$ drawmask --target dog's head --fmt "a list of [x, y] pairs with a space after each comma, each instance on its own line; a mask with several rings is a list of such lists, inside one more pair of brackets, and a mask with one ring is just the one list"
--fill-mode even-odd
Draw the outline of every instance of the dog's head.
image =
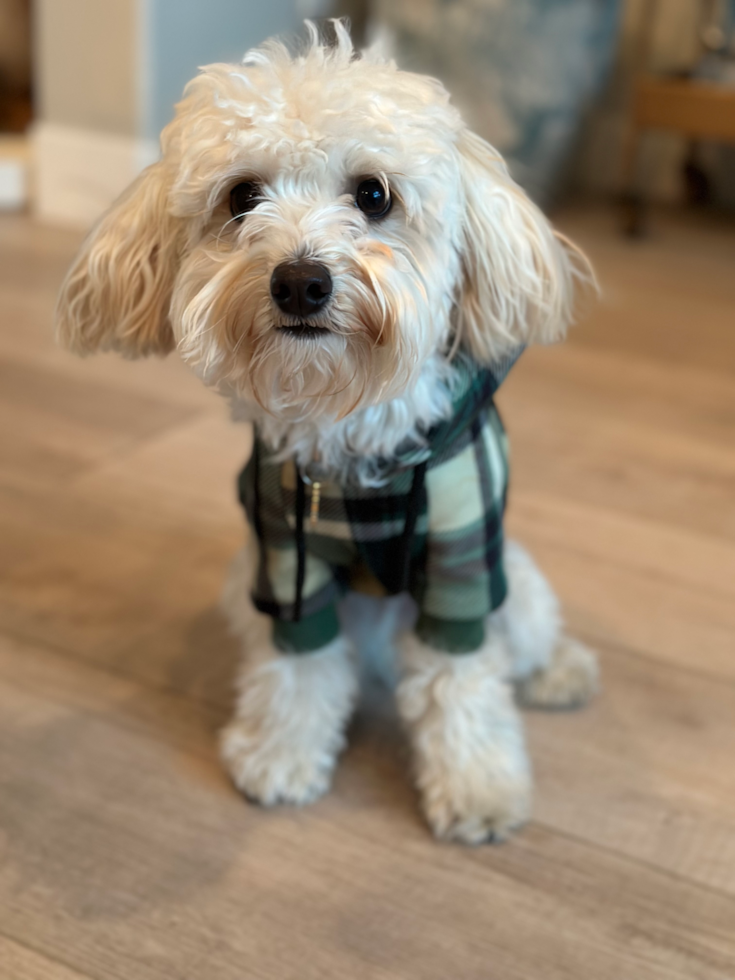
[[92, 231], [63, 286], [58, 307], [58, 332], [62, 342], [79, 353], [111, 348], [131, 357], [177, 349], [205, 382], [284, 419], [343, 417], [357, 407], [392, 398], [413, 383], [429, 357], [462, 347], [483, 364], [517, 344], [559, 338], [570, 318], [574, 269], [572, 253], [510, 177], [499, 154], [467, 128], [436, 80], [401, 71], [376, 55], [355, 56], [346, 28], [336, 23], [337, 45], [322, 45], [312, 28], [310, 46], [297, 57], [273, 41], [249, 53], [241, 65], [209, 65], [189, 84], [175, 118], [162, 135], [162, 159], [144, 172]]

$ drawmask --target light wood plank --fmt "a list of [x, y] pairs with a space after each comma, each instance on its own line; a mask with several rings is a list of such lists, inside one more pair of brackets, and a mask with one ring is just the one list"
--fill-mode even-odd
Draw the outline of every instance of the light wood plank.
[[252, 449], [252, 430], [250, 425], [230, 423], [225, 404], [217, 404], [216, 410], [169, 428], [158, 436], [146, 439], [126, 453], [117, 453], [82, 474], [74, 481], [73, 494], [81, 506], [91, 505], [97, 500], [114, 497], [116, 505], [138, 515], [151, 509], [161, 518], [167, 519], [173, 529], [185, 521], [203, 528], [212, 522], [220, 526], [226, 523], [243, 524], [242, 514], [236, 498], [236, 476], [249, 457]]
[[53, 487], [55, 492], [69, 479], [92, 466], [125, 454], [138, 443], [193, 417], [197, 411], [167, 404], [164, 400], [119, 391], [87, 379], [83, 382], [65, 378], [57, 373], [0, 356], [0, 436], [4, 450], [0, 462], [0, 483], [7, 485]]
[[512, 504], [515, 522], [529, 531], [537, 538], [582, 554], [599, 557], [603, 555], [612, 564], [623, 566], [633, 574], [656, 578], [693, 592], [698, 591], [735, 599], [735, 543], [664, 522], [634, 517], [607, 507], [585, 505], [578, 501], [545, 493], [519, 490]]
[[545, 407], [527, 402], [519, 405], [516, 401], [506, 413], [513, 449], [513, 488], [541, 490], [583, 504], [603, 505], [617, 511], [735, 541], [735, 447], [708, 443], [692, 436], [684, 436], [664, 426], [647, 425], [643, 418], [636, 424], [596, 412], [593, 426], [582, 410], [582, 401], [576, 410], [566, 410], [553, 403]]
[[0, 976], [9, 980], [92, 980], [88, 974], [82, 974], [75, 970], [71, 970], [66, 966], [0, 935]]
[[0, 680], [0, 757], [5, 791], [0, 797], [0, 819], [10, 856], [0, 871], [0, 912], [6, 933], [21, 942], [30, 941], [42, 919], [47, 954], [93, 976], [124, 971], [139, 978], [255, 975], [261, 977], [446, 977], [460, 966], [464, 977], [588, 979], [592, 962], [597, 977], [726, 978], [735, 968], [735, 900], [535, 825], [507, 847], [470, 850], [433, 844], [416, 816], [413, 797], [384, 726], [359, 734], [330, 799], [303, 811], [265, 811], [245, 805], [228, 785], [215, 759], [183, 747], [187, 737], [198, 741], [199, 719], [184, 702], [173, 739], [164, 713], [157, 729], [153, 714], [134, 729], [118, 722], [136, 700], [154, 696], [83, 668], [76, 673], [81, 688], [66, 702], [72, 679], [59, 690], [51, 681], [28, 688]]
[[71, 495], [25, 492], [21, 495], [0, 491], [0, 534], [4, 540], [0, 558], [0, 613], [5, 631], [62, 646], [78, 654], [115, 665], [119, 651], [153, 629], [191, 618], [216, 605], [226, 565], [242, 538], [242, 524], [235, 518], [172, 527], [164, 506], [136, 509], [114, 499], [82, 504]]
[[735, 680], [735, 544], [648, 520], [634, 519], [606, 508], [591, 507], [563, 498], [517, 490], [507, 518], [509, 533], [528, 545], [558, 590], [571, 626], [598, 641], [611, 640], [669, 662]]
[[[595, 433], [598, 418], [604, 425], [626, 423], [632, 430], [641, 427], [655, 438], [659, 432], [665, 438], [683, 436], [706, 446], [732, 450], [732, 431], [735, 424], [735, 389], [731, 375], [721, 362], [719, 373], [688, 364], [668, 364], [664, 356], [651, 358], [644, 352], [627, 349], [624, 353], [575, 342], [571, 342], [555, 347], [530, 349], [525, 352], [500, 390], [499, 401], [512, 426], [517, 415], [527, 414], [542, 428], [548, 414], [550, 425], [564, 425], [574, 416], [587, 422], [591, 433]], [[587, 331], [579, 327], [579, 338], [587, 336]]]
[[[207, 632], [211, 621], [220, 640], [224, 630], [212, 611], [217, 603], [227, 563], [243, 541], [244, 523], [235, 492], [235, 475], [248, 456], [251, 436], [247, 426], [232, 426], [222, 406], [216, 415], [205, 416], [148, 441], [65, 489], [53, 484], [42, 489], [0, 491], [0, 533], [4, 543], [0, 555], [0, 611], [5, 630], [47, 642], [117, 668], [140, 671], [159, 685], [180, 659], [187, 633], [202, 638], [201, 621]], [[161, 632], [167, 635], [161, 650], [151, 653], [143, 639]]]
[[[538, 784], [534, 820], [553, 830], [735, 896], [735, 726], [735, 687], [682, 671], [674, 671], [617, 649], [603, 648], [604, 687], [602, 696], [585, 712], [553, 714], [532, 711], [526, 715]], [[231, 695], [226, 681], [233, 676], [235, 650], [222, 657], [220, 687], [188, 687], [188, 699], [156, 693], [138, 684], [78, 665], [70, 668], [64, 657], [19, 644], [0, 647], [0, 681], [83, 715], [93, 715], [115, 725], [136, 730], [209, 761], [213, 758], [216, 729], [226, 721]], [[378, 804], [389, 836], [394, 804], [388, 790], [392, 785], [400, 810], [415, 816], [404, 743], [388, 691], [367, 691], [362, 711], [354, 727], [349, 752], [338, 777], [339, 808], [371, 812]], [[204, 648], [186, 664], [190, 676], [211, 674], [211, 654]]]
[[617, 648], [602, 647], [603, 691], [589, 709], [573, 715], [530, 712], [526, 715], [537, 783], [537, 802], [534, 819], [554, 829], [700, 883], [735, 894], [735, 730], [735, 687], [685, 671], [672, 670]]
[[[735, 237], [732, 216], [679, 211], [657, 212], [648, 237], [633, 244], [620, 233], [618, 217], [613, 209], [583, 206], [560, 215], [560, 226], [590, 254], [599, 276], [603, 302], [589, 306], [587, 315], [570, 335], [571, 346], [620, 355], [629, 360], [642, 355], [665, 371], [670, 367], [705, 370], [721, 378], [732, 375], [732, 366], [735, 362], [735, 332], [732, 327], [735, 304]], [[686, 405], [688, 390], [682, 387], [682, 404]], [[625, 373], [621, 374], [620, 383], [625, 386]]]

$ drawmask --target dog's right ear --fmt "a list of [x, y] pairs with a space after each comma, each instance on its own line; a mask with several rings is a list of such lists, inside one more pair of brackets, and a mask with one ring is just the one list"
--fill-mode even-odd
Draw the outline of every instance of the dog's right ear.
[[550, 343], [563, 337], [572, 317], [575, 284], [592, 278], [587, 260], [568, 240], [556, 233], [539, 209], [512, 179], [501, 156], [480, 137], [466, 129], [460, 133], [457, 145], [465, 204], [462, 253], [463, 281], [460, 295], [458, 328], [460, 341], [480, 364], [490, 363], [519, 344]]
[[129, 357], [168, 353], [176, 345], [168, 315], [175, 275], [180, 261], [184, 237], [184, 221], [170, 214], [167, 207], [168, 181], [163, 163], [159, 162], [146, 169], [101, 218], [84, 243], [62, 286], [56, 310], [56, 330], [59, 343], [75, 352], [84, 354], [100, 350], [115, 350]]

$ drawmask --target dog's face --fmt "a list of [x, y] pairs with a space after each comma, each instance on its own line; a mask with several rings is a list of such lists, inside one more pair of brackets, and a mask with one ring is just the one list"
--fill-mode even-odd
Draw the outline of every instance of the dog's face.
[[375, 57], [355, 58], [346, 31], [337, 24], [338, 44], [328, 49], [316, 41], [298, 58], [274, 43], [249, 54], [241, 65], [212, 65], [191, 83], [162, 139], [163, 159], [147, 170], [93, 230], [62, 289], [57, 320], [62, 341], [75, 350], [115, 349], [132, 356], [177, 348], [205, 382], [285, 420], [341, 418], [359, 407], [393, 398], [412, 385], [429, 357], [463, 346], [480, 362], [488, 362], [510, 345], [558, 337], [570, 316], [572, 267], [568, 250], [508, 175], [502, 161], [488, 145], [468, 131], [438, 81], [400, 71]]

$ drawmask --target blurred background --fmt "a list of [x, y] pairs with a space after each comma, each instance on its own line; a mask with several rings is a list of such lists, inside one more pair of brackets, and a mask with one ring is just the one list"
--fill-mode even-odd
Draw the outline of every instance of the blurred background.
[[303, 19], [349, 15], [358, 44], [381, 40], [405, 67], [440, 76], [478, 130], [508, 156], [515, 176], [539, 202], [547, 206], [577, 195], [600, 198], [644, 192], [649, 200], [735, 207], [735, 0], [451, 0], [274, 0], [266, 5], [247, 0], [0, 0], [0, 207], [29, 209], [45, 220], [86, 226], [157, 152], [157, 138], [185, 84], [199, 65], [218, 60], [237, 60], [245, 50], [273, 34], [297, 34]]
[[[0, 0], [0, 978], [181, 980], [269, 978], [587, 980], [591, 977], [718, 980], [735, 977], [735, 154], [735, 0], [55, 0], [53, 0]], [[509, 844], [469, 851], [433, 843], [419, 816], [405, 743], [387, 692], [367, 687], [331, 794], [310, 808], [262, 810], [238, 798], [217, 759], [216, 734], [229, 715], [239, 652], [217, 608], [226, 568], [244, 536], [233, 480], [249, 453], [250, 434], [176, 357], [127, 362], [108, 354], [81, 360], [55, 346], [52, 325], [58, 287], [89, 225], [158, 152], [157, 136], [198, 64], [238, 57], [272, 33], [299, 34], [303, 19], [349, 14], [358, 43], [380, 40], [404, 66], [441, 76], [477, 130], [505, 152], [516, 178], [592, 258], [602, 295], [586, 304], [565, 344], [526, 351], [497, 396], [513, 449], [507, 533], [528, 546], [560, 597], [569, 630], [601, 654], [603, 693], [587, 710], [573, 715], [525, 714], [537, 788], [532, 822]]]

